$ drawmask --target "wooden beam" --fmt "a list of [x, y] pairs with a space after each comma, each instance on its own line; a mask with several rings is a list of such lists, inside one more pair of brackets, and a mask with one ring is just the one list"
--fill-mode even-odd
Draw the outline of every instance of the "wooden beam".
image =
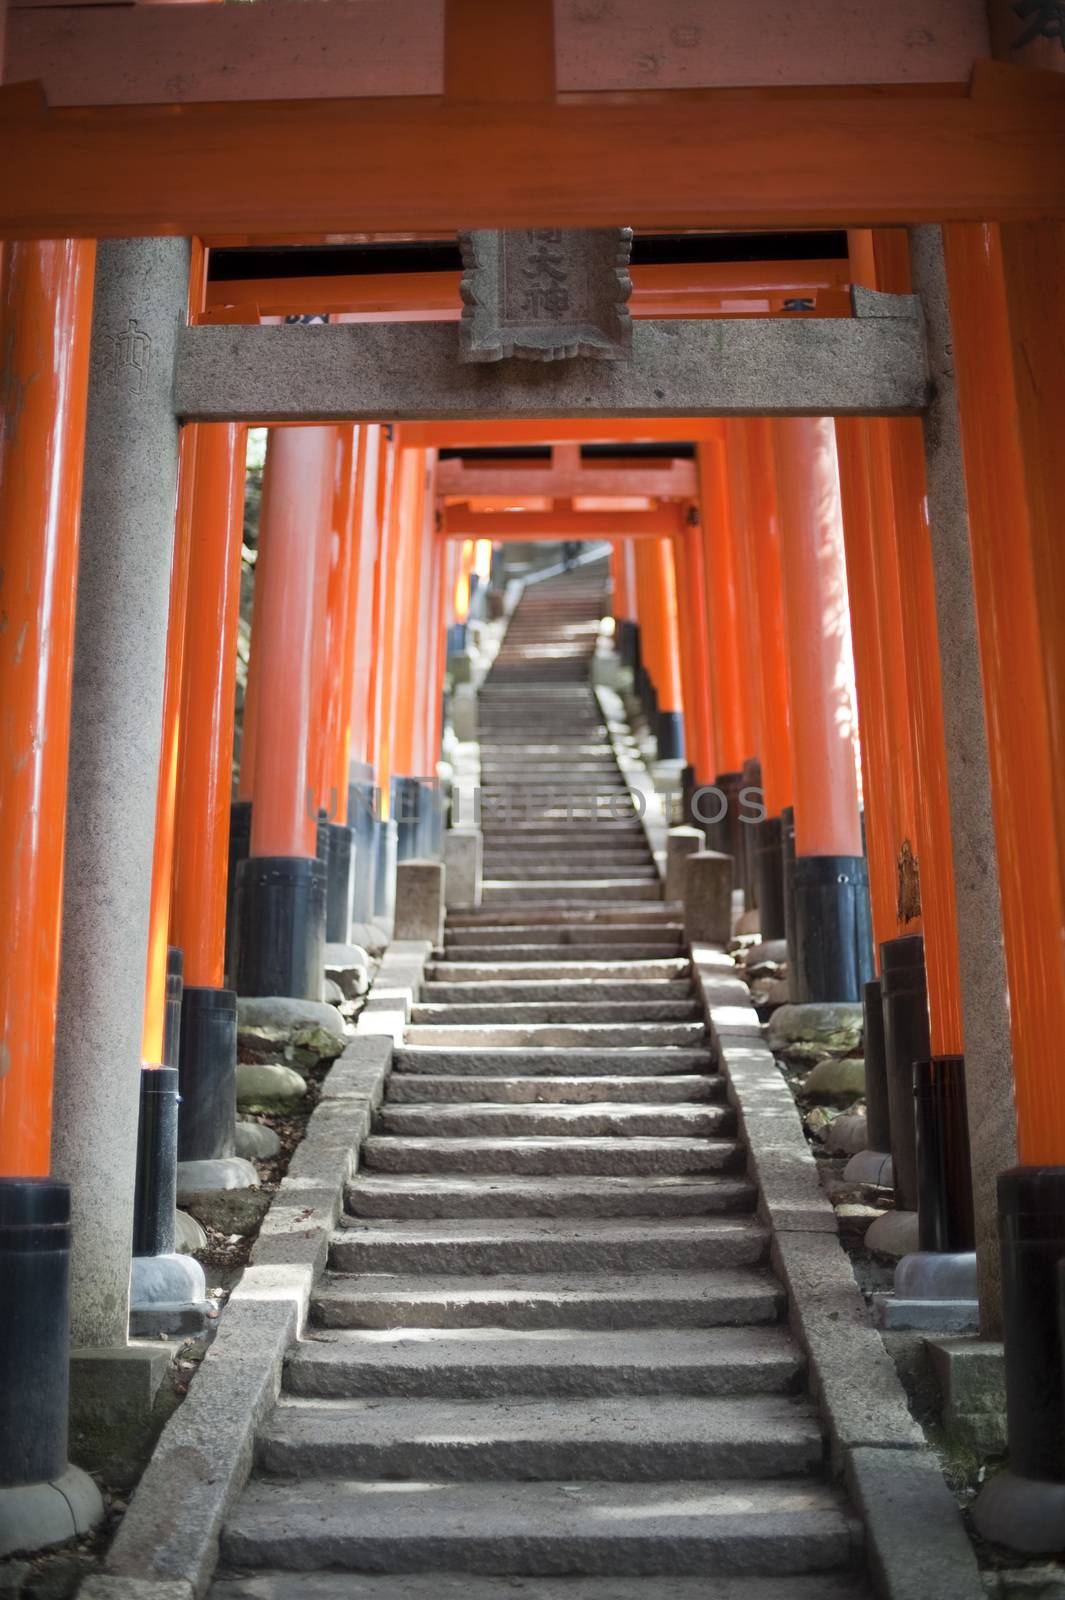
[[[629, 308], [634, 317], [669, 317], [784, 315], [850, 315], [849, 264], [840, 258], [806, 262], [642, 264], [631, 268], [633, 290]], [[259, 316], [309, 313], [354, 314], [365, 320], [458, 320], [462, 313], [458, 272], [410, 272], [285, 278], [222, 280], [207, 285], [208, 320], [236, 320], [214, 314], [253, 308]], [[796, 302], [809, 302], [809, 310], [797, 309]]]
[[542, 512], [528, 511], [487, 512], [473, 510], [460, 504], [442, 506], [438, 527], [439, 536], [447, 538], [481, 538], [494, 540], [521, 540], [594, 539], [620, 537], [660, 538], [678, 536], [687, 524], [682, 506], [670, 504], [648, 511], [614, 511], [557, 509]]
[[693, 498], [697, 492], [695, 464], [692, 460], [620, 461], [613, 463], [595, 460], [571, 470], [524, 460], [505, 462], [467, 462], [454, 458], [439, 462], [437, 470], [437, 493], [450, 496], [481, 496], [530, 495], [557, 498], [642, 495], [663, 498]]
[[872, 414], [917, 414], [927, 402], [927, 365], [921, 328], [908, 298], [881, 297], [909, 314], [820, 321], [645, 321], [634, 325], [632, 363], [610, 361], [459, 363], [455, 327], [432, 323], [259, 327], [232, 325], [185, 328], [180, 337], [175, 390], [176, 413], [189, 420], [307, 421], [438, 420], [480, 418]]
[[653, 416], [639, 419], [572, 417], [554, 421], [511, 419], [405, 423], [403, 433], [405, 443], [438, 448], [473, 448], [564, 444], [569, 443], [680, 443], [721, 438], [722, 424], [717, 419]]
[[0, 237], [317, 233], [489, 227], [784, 228], [888, 225], [930, 220], [1065, 218], [1065, 124], [1065, 99], [1033, 94], [953, 94], [840, 91], [752, 91], [583, 98], [578, 102], [471, 105], [421, 99], [288, 101], [47, 109], [39, 91], [16, 86], [0, 90], [0, 143], [19, 156], [0, 165]]

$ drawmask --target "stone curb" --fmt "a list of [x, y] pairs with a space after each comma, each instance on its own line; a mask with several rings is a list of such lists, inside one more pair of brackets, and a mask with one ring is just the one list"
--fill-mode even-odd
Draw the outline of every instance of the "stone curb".
[[639, 797], [640, 808], [638, 815], [660, 876], [664, 876], [666, 844], [669, 825], [668, 820], [660, 814], [659, 797], [649, 770], [635, 746], [627, 747], [620, 745], [615, 734], [618, 724], [628, 725], [623, 702], [615, 690], [596, 684], [593, 691], [608, 734], [610, 747], [631, 794]]
[[766, 1043], [744, 983], [734, 976], [732, 959], [715, 947], [692, 947], [693, 975], [702, 998], [715, 1055], [747, 1147], [749, 1173], [759, 1188], [758, 1215], [771, 1232], [771, 1265], [787, 1289], [791, 1329], [807, 1356], [811, 1390], [828, 1431], [833, 1469], [843, 1480], [863, 1519], [871, 1576], [882, 1600], [980, 1600], [984, 1593], [976, 1559], [954, 1499], [921, 1430], [911, 1416], [897, 1371], [875, 1328], [839, 1238], [835, 1213], [822, 1188], [792, 1094]]
[[165, 1425], [101, 1571], [86, 1578], [78, 1591], [83, 1600], [201, 1600], [214, 1576], [223, 1522], [251, 1476], [256, 1431], [277, 1400], [287, 1352], [304, 1327], [313, 1285], [325, 1267], [330, 1239], [342, 1210], [344, 1186], [357, 1168], [359, 1150], [383, 1096], [393, 1054], [396, 1018], [400, 1033], [420, 990], [429, 944], [396, 942], [385, 952], [375, 985], [381, 1005], [361, 1012], [355, 1031], [329, 1071], [303, 1139], [266, 1214], [249, 1263], [220, 1316], [218, 1329], [183, 1402]]

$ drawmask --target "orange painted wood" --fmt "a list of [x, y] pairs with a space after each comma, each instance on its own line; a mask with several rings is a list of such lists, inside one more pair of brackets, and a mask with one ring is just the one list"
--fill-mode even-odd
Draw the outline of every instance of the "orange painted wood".
[[468, 104], [547, 100], [554, 98], [556, 78], [554, 0], [507, 0], [504, 6], [496, 0], [446, 0], [444, 31], [444, 92], [448, 100]]
[[491, 446], [553, 445], [567, 442], [588, 443], [640, 443], [685, 442], [719, 437], [720, 425], [714, 418], [580, 418], [548, 420], [477, 420], [457, 422], [404, 422], [404, 438], [416, 445], [443, 448], [473, 448]]
[[380, 544], [380, 530], [377, 517], [378, 486], [384, 449], [384, 430], [378, 423], [360, 429], [358, 471], [359, 499], [358, 557], [355, 567], [355, 588], [351, 632], [352, 654], [350, 681], [351, 703], [349, 757], [350, 763], [367, 764], [371, 759], [371, 742], [373, 671], [377, 648], [375, 632], [375, 583]]
[[376, 520], [379, 531], [378, 557], [375, 566], [374, 604], [374, 650], [372, 662], [372, 682], [370, 698], [369, 754], [367, 758], [373, 769], [380, 791], [384, 817], [388, 817], [390, 734], [392, 623], [396, 547], [394, 505], [397, 487], [398, 439], [402, 434], [402, 429], [385, 429], [382, 455], [377, 488]]
[[788, 680], [779, 521], [771, 426], [768, 419], [746, 419], [743, 424], [746, 436], [748, 528], [758, 611], [762, 686], [763, 690], [761, 755], [763, 789], [768, 816], [776, 816], [793, 802], [793, 775], [791, 749], [790, 696]]
[[739, 605], [736, 550], [733, 535], [733, 516], [723, 431], [720, 424], [716, 441], [696, 446], [700, 489], [699, 505], [702, 528], [709, 633], [713, 664], [714, 714], [717, 754], [721, 772], [741, 771], [744, 761], [753, 754], [750, 699]]
[[223, 986], [237, 643], [240, 602], [246, 431], [240, 424], [205, 424], [198, 429], [191, 521], [191, 542], [170, 912], [171, 940], [184, 951], [184, 979], [190, 986]]
[[[639, 264], [630, 269], [633, 287], [629, 308], [633, 317], [688, 318], [699, 316], [849, 316], [851, 311], [845, 262], [835, 259], [808, 262]], [[462, 311], [458, 271], [215, 281], [208, 286], [206, 303], [211, 316], [229, 311], [233, 320], [247, 312], [253, 317], [321, 312], [341, 313], [360, 321], [459, 320]], [[811, 310], [794, 310], [795, 301], [811, 301]]]
[[346, 823], [348, 807], [348, 749], [350, 740], [352, 625], [350, 611], [358, 553], [357, 544], [360, 512], [358, 475], [360, 427], [340, 424], [337, 429], [337, 446], [333, 485], [324, 630], [324, 670], [321, 675], [320, 725], [321, 729], [319, 773], [317, 784], [319, 806], [324, 807], [333, 821]]
[[776, 419], [773, 429], [780, 521], [792, 725], [797, 855], [861, 856], [850, 634], [835, 438], [831, 419]]
[[394, 675], [391, 746], [392, 750], [391, 774], [402, 777], [421, 776], [417, 769], [418, 648], [421, 598], [420, 594], [426, 487], [426, 463], [424, 450], [402, 450], [399, 465], [398, 527], [399, 551], [396, 579], [392, 667]]
[[316, 852], [315, 796], [315, 715], [318, 709], [314, 638], [322, 620], [315, 604], [323, 598], [322, 555], [330, 518], [337, 431], [331, 427], [271, 430], [264, 473], [253, 625], [253, 653], [259, 652], [259, 711], [256, 728], [251, 855], [313, 858]]
[[1062, 888], [1061, 751], [1057, 742], [1060, 657], [1060, 557], [1048, 549], [1061, 450], [1054, 438], [1061, 337], [1060, 304], [1033, 298], [1060, 269], [1062, 240], [1056, 227], [1009, 240], [992, 224], [946, 228], [945, 240], [962, 429], [1008, 980], [1019, 1154], [1025, 1164], [1065, 1163], [1065, 1100], [1058, 1063], [1065, 1012], [1065, 893]]
[[762, 749], [765, 696], [761, 667], [763, 655], [754, 563], [750, 534], [751, 516], [746, 419], [728, 419], [723, 422], [723, 430], [730, 511], [728, 527], [736, 592], [739, 639], [742, 652], [742, 679], [745, 695], [747, 756], [760, 758]]
[[694, 464], [689, 460], [673, 458], [649, 458], [645, 460], [596, 459], [564, 469], [549, 461], [507, 460], [469, 460], [451, 458], [440, 463], [437, 473], [438, 493], [451, 497], [505, 496], [510, 504], [527, 495], [562, 499], [592, 497], [609, 498], [635, 496], [693, 499], [697, 490]]
[[632, 96], [602, 102], [463, 104], [420, 99], [288, 101], [46, 109], [40, 97], [17, 86], [0, 91], [0, 138], [20, 156], [0, 169], [0, 236], [258, 233], [497, 227], [615, 226], [620, 216], [637, 228], [721, 227], [829, 227], [939, 220], [1062, 218], [1065, 214], [1065, 164], [1046, 159], [1065, 142], [1065, 100], [1037, 95], [832, 91], [712, 91], [690, 95]]
[[705, 602], [705, 582], [703, 545], [698, 521], [690, 519], [683, 536], [675, 541], [680, 622], [681, 663], [691, 663], [684, 687], [685, 709], [685, 745], [687, 758], [694, 768], [697, 783], [712, 784], [717, 773], [713, 718], [712, 663]]
[[683, 515], [678, 505], [666, 504], [649, 511], [619, 510], [572, 510], [495, 512], [471, 511], [461, 504], [445, 506], [438, 534], [444, 538], [466, 537], [496, 541], [539, 539], [552, 541], [609, 538], [613, 536], [659, 539], [681, 533], [683, 526]]
[[2, 399], [8, 413], [0, 430], [0, 855], [0, 917], [3, 957], [0, 967], [0, 1176], [46, 1176], [50, 1166], [53, 1063], [59, 966], [74, 612], [95, 245], [58, 241], [4, 247], [0, 253], [0, 349], [3, 353]]
[[178, 492], [167, 633], [166, 659], [157, 788], [142, 1047], [142, 1062], [149, 1067], [163, 1063], [167, 963], [177, 781], [189, 568], [191, 555], [193, 494], [199, 426], [193, 424], [183, 430], [180, 443]]

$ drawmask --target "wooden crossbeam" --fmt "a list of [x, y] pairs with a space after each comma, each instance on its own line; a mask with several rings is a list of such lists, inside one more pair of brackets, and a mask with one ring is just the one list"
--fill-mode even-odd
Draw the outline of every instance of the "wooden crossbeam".
[[647, 511], [559, 509], [548, 511], [478, 511], [461, 504], [442, 507], [436, 531], [443, 538], [507, 540], [585, 540], [626, 537], [653, 538], [673, 537], [681, 534], [686, 525], [684, 508], [672, 503]]
[[641, 94], [476, 105], [434, 99], [322, 100], [47, 108], [40, 92], [16, 86], [0, 90], [0, 143], [10, 158], [0, 162], [0, 237], [327, 233], [472, 227], [813, 228], [955, 220], [1065, 218], [1065, 97], [1019, 92], [958, 93], [821, 90]]

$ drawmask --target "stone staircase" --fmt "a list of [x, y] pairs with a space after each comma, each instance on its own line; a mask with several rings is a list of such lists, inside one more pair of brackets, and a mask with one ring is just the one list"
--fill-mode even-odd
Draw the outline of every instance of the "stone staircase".
[[[666, 905], [640, 823], [633, 815], [587, 677], [602, 580], [574, 574], [527, 589], [481, 698], [486, 868], [484, 906], [451, 914], [365, 1149], [305, 1338], [289, 1357], [283, 1396], [260, 1434], [255, 1473], [225, 1530], [215, 1600], [429, 1600], [514, 1595], [543, 1600], [866, 1600], [859, 1523], [824, 1471], [825, 1444], [786, 1322], [784, 1293], [767, 1266], [768, 1244], [694, 993], [676, 908]], [[615, 820], [595, 822], [593, 794], [614, 801]]]

